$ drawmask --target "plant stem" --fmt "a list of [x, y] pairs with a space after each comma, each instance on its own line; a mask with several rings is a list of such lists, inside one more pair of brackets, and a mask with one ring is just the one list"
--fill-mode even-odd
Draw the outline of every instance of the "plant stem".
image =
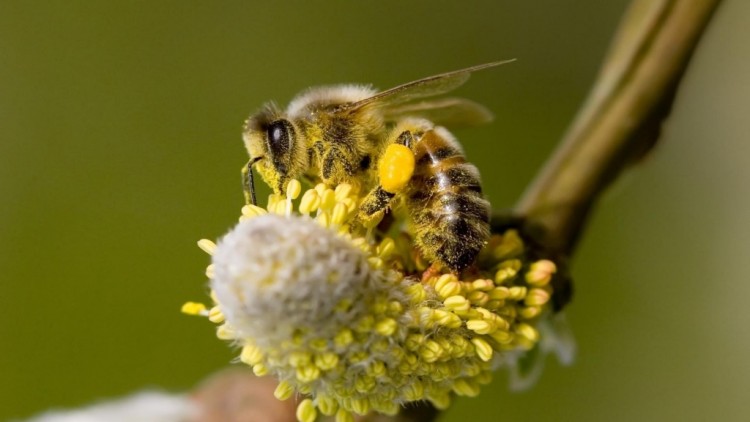
[[592, 91], [557, 149], [516, 205], [514, 214], [522, 218], [528, 231], [535, 234], [535, 240], [552, 255], [569, 256], [573, 251], [593, 205], [601, 192], [627, 167], [645, 155], [657, 141], [662, 123], [669, 113], [677, 88], [697, 44], [720, 0], [634, 0], [625, 15]]

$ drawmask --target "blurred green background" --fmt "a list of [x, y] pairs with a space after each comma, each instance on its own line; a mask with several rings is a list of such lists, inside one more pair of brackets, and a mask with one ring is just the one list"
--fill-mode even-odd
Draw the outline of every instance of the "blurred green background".
[[[204, 268], [209, 259], [194, 245], [197, 238], [221, 236], [236, 220], [242, 200], [238, 171], [247, 158], [239, 136], [245, 116], [271, 98], [283, 103], [309, 85], [349, 82], [371, 83], [383, 89], [427, 75], [500, 59], [518, 57], [517, 63], [477, 74], [459, 93], [485, 104], [497, 114], [493, 125], [456, 132], [482, 173], [487, 191], [495, 207], [510, 207], [563, 133], [590, 86], [626, 1], [544, 1], [216, 2], [18, 1], [0, 1], [0, 332], [0, 419], [25, 417], [48, 408], [76, 406], [150, 386], [183, 391], [232, 360], [236, 353], [214, 337], [212, 323], [178, 313], [184, 300], [205, 300]], [[601, 202], [573, 263], [577, 293], [567, 312], [580, 346], [576, 364], [565, 368], [550, 360], [542, 379], [531, 392], [509, 393], [503, 374], [476, 399], [460, 399], [443, 421], [524, 421], [743, 420], [750, 412], [750, 313], [747, 309], [750, 240], [748, 183], [750, 172], [747, 111], [750, 107], [750, 2], [727, 1], [719, 11], [686, 77], [660, 147], [645, 163], [616, 184]]]

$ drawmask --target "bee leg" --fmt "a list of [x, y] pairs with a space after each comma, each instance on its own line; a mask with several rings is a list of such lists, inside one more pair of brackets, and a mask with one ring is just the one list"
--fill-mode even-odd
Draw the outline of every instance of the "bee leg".
[[355, 173], [356, 167], [353, 163], [358, 163], [359, 161], [352, 151], [344, 148], [332, 148], [323, 156], [321, 174], [324, 183], [329, 186], [333, 186], [343, 181], [350, 180]]
[[395, 195], [405, 188], [413, 173], [415, 165], [415, 159], [411, 147], [413, 143], [413, 137], [410, 131], [403, 131], [393, 143], [389, 145], [381, 158], [378, 166], [379, 184], [369, 192], [362, 202], [356, 220], [366, 227], [371, 227], [382, 219]]
[[356, 222], [368, 228], [374, 227], [378, 223], [381, 221], [385, 213], [388, 209], [395, 194], [386, 191], [379, 185], [370, 191], [362, 201], [359, 207], [358, 213], [356, 217]]
[[428, 282], [432, 277], [437, 277], [443, 274], [443, 271], [440, 264], [438, 262], [434, 262], [422, 273], [421, 280], [424, 283]]
[[254, 164], [255, 160], [250, 160], [241, 170], [243, 190], [246, 205], [256, 205], [257, 203], [255, 190], [253, 177], [252, 166]]

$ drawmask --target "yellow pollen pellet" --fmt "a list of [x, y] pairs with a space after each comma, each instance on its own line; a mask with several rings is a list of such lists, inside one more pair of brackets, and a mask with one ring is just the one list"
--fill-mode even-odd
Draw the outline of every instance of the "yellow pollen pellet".
[[187, 302], [181, 306], [181, 312], [190, 315], [202, 315], [206, 313], [206, 307], [204, 304], [195, 302]]
[[282, 401], [286, 400], [291, 397], [294, 392], [293, 386], [286, 381], [281, 381], [277, 386], [274, 391], [274, 395], [277, 399]]
[[216, 247], [216, 245], [213, 241], [206, 239], [202, 239], [197, 242], [198, 247], [208, 254], [213, 255], [215, 251]]
[[481, 337], [476, 337], [470, 340], [475, 347], [475, 350], [480, 359], [486, 362], [492, 359], [493, 354], [493, 350], [489, 343]]
[[304, 400], [297, 406], [296, 413], [297, 420], [301, 422], [314, 422], [317, 417], [317, 411], [311, 399], [308, 398]]
[[380, 160], [378, 166], [379, 183], [385, 191], [391, 193], [396, 193], [403, 189], [412, 177], [415, 165], [414, 153], [409, 148], [404, 145], [398, 144], [392, 144], [387, 147]]

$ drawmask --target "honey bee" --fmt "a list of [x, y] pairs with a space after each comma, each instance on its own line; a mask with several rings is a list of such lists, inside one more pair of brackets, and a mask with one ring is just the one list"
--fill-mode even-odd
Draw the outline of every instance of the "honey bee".
[[312, 88], [298, 95], [283, 111], [271, 102], [245, 121], [243, 137], [250, 159], [243, 171], [246, 201], [255, 204], [253, 167], [277, 194], [283, 194], [288, 181], [301, 178], [331, 186], [347, 182], [367, 193], [359, 206], [356, 221], [365, 226], [379, 219], [394, 206], [403, 205], [408, 214], [417, 247], [426, 260], [457, 273], [470, 266], [489, 237], [490, 202], [483, 198], [479, 172], [476, 167], [465, 159], [461, 146], [449, 131], [440, 125], [453, 126], [488, 122], [493, 117], [486, 108], [470, 100], [459, 98], [445, 98], [415, 101], [449, 92], [465, 83], [473, 72], [512, 61], [508, 60], [480, 65], [424, 78], [380, 92], [361, 86], [346, 85]]

